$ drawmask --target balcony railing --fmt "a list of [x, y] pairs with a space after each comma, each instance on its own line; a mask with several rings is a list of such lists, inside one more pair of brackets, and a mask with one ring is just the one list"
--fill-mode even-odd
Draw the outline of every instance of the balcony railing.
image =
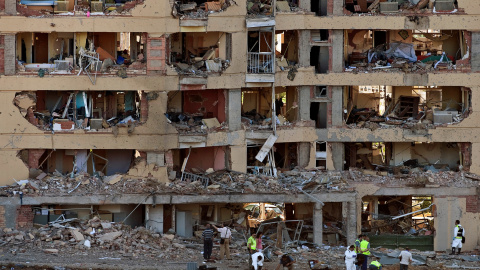
[[274, 68], [274, 54], [270, 52], [249, 52], [248, 55], [248, 63], [247, 72], [250, 73], [259, 74], [270, 73], [274, 73], [273, 66]]

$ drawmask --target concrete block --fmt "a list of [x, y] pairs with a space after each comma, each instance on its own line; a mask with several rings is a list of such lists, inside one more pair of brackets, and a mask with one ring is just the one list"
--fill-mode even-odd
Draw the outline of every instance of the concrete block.
[[453, 119], [452, 114], [440, 112], [435, 112], [434, 115], [434, 123], [437, 124], [452, 123], [453, 121]]
[[119, 231], [115, 232], [107, 233], [101, 236], [98, 240], [101, 241], [105, 242], [112, 241], [121, 236], [123, 233], [122, 231]]
[[228, 126], [230, 131], [235, 131], [240, 129], [241, 127], [241, 90], [239, 89], [230, 89], [232, 90], [228, 90], [227, 107], [227, 118]]
[[16, 15], [17, 11], [17, 5], [16, 7], [17, 1], [18, 0], [5, 0], [5, 13], [9, 15]]
[[78, 229], [72, 230], [74, 229], [70, 230], [70, 233], [74, 239], [78, 242], [84, 240], [85, 240], [85, 239], [82, 233], [80, 233]]

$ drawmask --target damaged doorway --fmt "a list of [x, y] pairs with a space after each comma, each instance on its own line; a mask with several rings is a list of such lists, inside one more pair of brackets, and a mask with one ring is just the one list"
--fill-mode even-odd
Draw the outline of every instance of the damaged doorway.
[[[273, 146], [274, 154], [274, 159], [276, 167], [283, 171], [284, 170], [286, 171], [294, 169], [298, 164], [298, 143], [277, 143]], [[255, 174], [262, 174], [267, 175], [270, 169], [271, 163], [268, 158], [265, 158], [263, 162], [258, 161], [255, 157], [260, 150], [264, 142], [256, 142], [250, 139], [247, 143], [247, 170]]]
[[369, 235], [372, 246], [382, 246], [388, 248], [408, 247], [421, 250], [433, 250], [433, 240], [435, 231], [434, 227], [433, 206], [433, 196], [393, 196], [367, 196], [362, 199], [363, 203], [362, 208], [362, 232]]
[[313, 46], [311, 47], [310, 56], [310, 66], [314, 66], [315, 68], [315, 73], [320, 74], [326, 74], [329, 68], [329, 47], [327, 46]]

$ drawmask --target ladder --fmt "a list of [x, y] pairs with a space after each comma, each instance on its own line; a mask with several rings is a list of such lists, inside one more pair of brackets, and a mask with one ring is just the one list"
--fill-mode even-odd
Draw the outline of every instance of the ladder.
[[66, 105], [62, 115], [62, 118], [64, 118], [68, 115], [69, 118], [73, 119], [74, 115], [74, 110], [72, 101], [74, 94], [75, 93], [70, 93], [70, 95], [69, 97]]

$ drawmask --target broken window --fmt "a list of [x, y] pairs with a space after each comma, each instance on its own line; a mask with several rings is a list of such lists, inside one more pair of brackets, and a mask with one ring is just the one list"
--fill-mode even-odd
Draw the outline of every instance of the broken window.
[[92, 150], [84, 149], [66, 149], [42, 150], [43, 154], [38, 158], [34, 155], [28, 155], [28, 160], [23, 160], [30, 165], [30, 169], [38, 169], [48, 174], [75, 175], [86, 173], [93, 176], [108, 176], [118, 174], [123, 174], [127, 172], [133, 164], [134, 156], [134, 151], [130, 150], [96, 149]]
[[209, 1], [205, 0], [181, 0], [179, 1], [175, 1], [172, 10], [172, 15], [177, 18], [180, 17], [180, 19], [198, 19], [207, 18], [210, 13], [220, 12], [226, 10], [231, 4], [232, 0], [213, 0]]
[[311, 30], [311, 38], [313, 42], [328, 42], [329, 38], [329, 30], [323, 29], [319, 29], [321, 30]]
[[326, 101], [324, 102], [311, 102], [310, 105], [310, 119], [314, 120], [316, 124], [315, 123], [316, 128], [320, 128], [323, 129], [327, 128], [328, 122], [327, 115], [328, 117], [328, 102]]
[[311, 47], [310, 56], [310, 66], [314, 66], [315, 68], [315, 73], [319, 73], [324, 74], [328, 72], [329, 66], [329, 48], [331, 47], [325, 46], [313, 46]]
[[411, 172], [416, 172], [429, 171], [433, 172], [446, 171], [456, 171], [464, 169], [468, 170], [470, 163], [470, 154], [468, 146], [465, 146], [460, 143], [430, 143], [414, 142], [410, 143], [372, 142], [358, 142], [356, 143], [346, 143], [345, 146], [346, 169], [353, 167], [361, 168], [372, 171], [380, 171], [385, 174], [408, 174]]
[[145, 36], [141, 33], [71, 33], [53, 32], [51, 33], [21, 33], [17, 34], [17, 40], [16, 57], [18, 62], [17, 70], [22, 71], [38, 72], [39, 76], [43, 76], [47, 73], [54, 74], [70, 74], [80, 70], [88, 75], [94, 84], [94, 78], [89, 74], [105, 73], [109, 71], [115, 73], [120, 70], [127, 69], [141, 70], [146, 69], [145, 58], [146, 47], [145, 46]]
[[205, 33], [175, 33], [170, 36], [170, 63], [175, 66], [176, 71], [181, 74], [188, 75], [195, 75], [199, 76], [203, 74], [212, 73], [221, 73], [230, 65], [229, 52], [230, 48], [227, 47], [231, 45], [227, 41], [231, 38], [228, 33], [220, 32], [209, 32]]
[[[347, 88], [344, 96], [347, 97], [345, 112], [346, 124], [354, 124], [358, 127], [376, 128], [381, 127], [398, 127], [411, 128], [413, 123], [422, 123], [423, 129], [429, 128], [433, 128], [437, 125], [451, 124], [460, 122], [469, 115], [471, 103], [468, 89], [460, 87], [408, 86], [355, 86]], [[421, 126], [416, 125], [417, 129]]]
[[274, 65], [275, 49], [273, 45], [275, 37], [271, 28], [265, 27], [258, 31], [248, 31], [248, 49], [247, 72], [250, 73], [258, 73], [262, 74], [269, 73], [274, 73]]
[[140, 121], [140, 94], [136, 91], [91, 91], [87, 92], [81, 91], [70, 92], [64, 91], [38, 91], [34, 92], [21, 92], [16, 95], [14, 102], [29, 122], [44, 130], [55, 131], [53, 132], [70, 131], [75, 129], [96, 130], [103, 130], [118, 125], [131, 126], [133, 132], [134, 125]]
[[65, 15], [78, 15], [85, 16], [88, 11], [92, 15], [101, 15], [105, 14], [112, 15], [125, 15], [129, 14], [129, 11], [137, 5], [143, 2], [143, 0], [95, 0], [87, 1], [67, 0], [20, 0], [17, 6], [17, 11], [21, 14], [31, 16], [51, 14], [56, 15], [56, 14]]
[[254, 174], [269, 175], [273, 175], [272, 168], [280, 168], [288, 170], [294, 169], [298, 164], [298, 148], [297, 150], [298, 144], [296, 143], [277, 143], [272, 147], [273, 151], [273, 157], [269, 155], [261, 162], [255, 158], [260, 150], [264, 142], [256, 141], [257, 140], [252, 140], [247, 143], [247, 170]]
[[326, 169], [327, 151], [327, 142], [323, 142], [317, 141], [316, 144], [316, 166], [317, 168]]
[[295, 67], [298, 63], [298, 36], [296, 31], [277, 31], [276, 34], [275, 50], [276, 60], [277, 66], [282, 70], [283, 70], [289, 67]]
[[208, 129], [213, 128], [217, 129], [222, 127], [220, 125], [226, 121], [225, 100], [225, 95], [224, 90], [210, 90], [206, 91], [202, 90], [191, 90], [189, 91], [183, 91], [169, 92], [168, 94], [167, 111], [166, 116], [176, 127], [179, 132], [191, 134], [194, 133], [206, 133]]
[[[245, 127], [256, 129], [270, 129], [272, 125], [272, 90], [269, 88], [261, 88], [257, 89], [254, 88], [242, 91], [242, 122]], [[274, 97], [276, 117], [276, 125], [279, 129], [283, 126], [287, 126], [291, 123], [297, 120], [298, 102], [298, 93], [296, 87], [276, 87]]]
[[346, 30], [348, 43], [345, 46], [347, 71], [380, 71], [387, 68], [389, 71], [420, 72], [451, 70], [456, 69], [457, 61], [462, 61], [460, 67], [469, 66], [469, 47], [467, 46], [463, 31], [453, 30], [380, 30], [375, 31], [369, 30]]
[[251, 15], [260, 16], [273, 16], [274, 14], [274, 9], [273, 11], [275, 1], [273, 0], [247, 0], [247, 14]]

